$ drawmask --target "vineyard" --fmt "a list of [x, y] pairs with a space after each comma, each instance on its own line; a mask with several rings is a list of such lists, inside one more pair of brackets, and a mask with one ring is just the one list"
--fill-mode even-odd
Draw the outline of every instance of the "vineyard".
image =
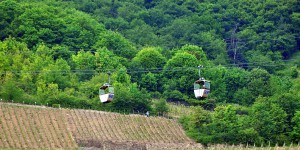
[[77, 149], [80, 147], [92, 147], [102, 149], [198, 149], [202, 147], [202, 145], [196, 143], [187, 137], [181, 127], [176, 120], [159, 117], [147, 117], [143, 115], [128, 115], [116, 113], [111, 113], [91, 110], [65, 109], [51, 108], [40, 106], [19, 105], [19, 104], [0, 103], [0, 148], [33, 149], [47, 148], [54, 149], [58, 148], [71, 149]]
[[144, 150], [149, 149], [205, 149], [254, 149], [299, 149], [300, 146], [293, 145], [282, 147], [256, 147], [245, 145], [213, 145], [210, 147], [205, 147], [198, 143], [196, 143], [187, 137], [181, 127], [175, 119], [169, 119], [161, 117], [147, 117], [143, 115], [133, 114], [129, 115], [91, 110], [65, 109], [52, 108], [41, 106], [24, 105], [8, 103], [0, 103], [0, 149], [91, 149], [140, 149]]

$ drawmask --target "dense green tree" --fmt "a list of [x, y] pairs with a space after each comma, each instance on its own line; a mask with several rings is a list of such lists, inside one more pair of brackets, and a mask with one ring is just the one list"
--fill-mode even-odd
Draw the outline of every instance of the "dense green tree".
[[274, 102], [278, 104], [281, 108], [282, 109], [286, 112], [287, 116], [287, 124], [289, 128], [286, 130], [291, 130], [291, 121], [294, 116], [296, 112], [296, 111], [300, 109], [300, 101], [299, 96], [298, 96], [293, 93], [281, 93], [280, 95], [276, 96], [274, 96]]
[[[133, 70], [131, 73], [133, 82], [136, 82], [141, 86], [151, 91], [157, 90], [158, 85], [159, 87], [158, 79], [159, 75], [158, 74], [163, 68], [164, 64], [166, 63], [166, 59], [161, 53], [162, 49], [153, 47], [147, 47], [149, 48], [144, 48], [140, 51], [137, 54], [132, 60], [132, 61], [130, 65], [131, 70]], [[152, 74], [148, 74], [152, 72], [154, 73]]]
[[272, 95], [273, 90], [272, 92], [271, 90], [270, 81], [271, 76], [267, 71], [263, 69], [259, 69], [255, 68], [250, 72], [249, 81], [247, 87], [254, 96], [258, 97], [259, 95], [264, 96], [268, 96]]
[[155, 29], [156, 28], [152, 27], [144, 22], [143, 20], [135, 19], [134, 20], [130, 22], [130, 27], [128, 30], [122, 31], [123, 35], [136, 45], [139, 48], [145, 46], [151, 46], [158, 45], [155, 43], [160, 43], [160, 40], [158, 36], [154, 33]]
[[203, 143], [203, 144], [207, 144], [212, 142], [212, 136], [208, 134], [206, 134], [209, 129], [209, 125], [212, 121], [212, 114], [208, 111], [204, 110], [202, 107], [198, 106], [196, 107], [192, 107], [193, 112], [192, 114], [187, 116], [183, 116], [180, 120], [183, 124], [183, 126], [187, 132], [187, 134], [195, 139], [197, 139], [197, 141]]
[[[228, 102], [234, 102], [239, 103], [239, 100], [234, 98], [234, 94], [240, 89], [241, 89], [247, 84], [248, 80], [249, 73], [242, 69], [238, 68], [229, 68], [226, 73], [224, 79], [225, 77], [224, 81], [226, 85], [227, 89], [227, 94]], [[243, 91], [245, 95], [244, 94], [241, 98], [244, 96], [247, 96], [246, 91]], [[242, 104], [241, 102], [240, 104]], [[249, 104], [251, 104], [250, 102]]]
[[296, 142], [300, 140], [300, 111], [297, 111], [295, 115], [292, 120], [293, 125], [294, 123], [293, 130], [290, 134], [292, 138], [292, 140]]
[[43, 80], [46, 84], [49, 83], [55, 83], [57, 84], [59, 89], [65, 89], [65, 88], [70, 86], [71, 85], [70, 80], [71, 80], [70, 71], [70, 67], [66, 61], [62, 59], [57, 59], [54, 64], [49, 64], [48, 66], [44, 66], [39, 75], [38, 80]]
[[[135, 45], [146, 45], [173, 48], [187, 44], [194, 44], [202, 47], [204, 51], [208, 54], [208, 58], [216, 59], [215, 64], [222, 64], [227, 62], [226, 45], [230, 58], [235, 60], [231, 62], [248, 62], [245, 58], [246, 52], [254, 50], [260, 51], [264, 53], [277, 51], [286, 58], [293, 54], [297, 45], [298, 38], [293, 38], [299, 36], [298, 31], [298, 10], [299, 3], [294, 0], [283, 1], [276, 3], [269, 1], [252, 1], [242, 0], [233, 2], [227, 1], [217, 1], [213, 2], [209, 1], [198, 2], [193, 0], [189, 1], [170, 1], [166, 0], [161, 2], [147, 1], [98, 1], [78, 1], [56, 2], [52, 4], [62, 4], [62, 6], [77, 7], [77, 9], [88, 13], [94, 16], [107, 28], [121, 33], [131, 41], [136, 42]], [[69, 35], [73, 33], [77, 38], [79, 33], [72, 29], [78, 29], [79, 25], [72, 23], [65, 22], [66, 30]], [[93, 30], [90, 32], [82, 30], [82, 34], [90, 41], [92, 47], [94, 40], [98, 41], [98, 37], [94, 38], [93, 33], [98, 31]], [[87, 42], [80, 37], [73, 40], [69, 38], [69, 46], [76, 41], [85, 45]], [[76, 13], [76, 16], [84, 16], [84, 18], [90, 18], [69, 9], [68, 12]], [[232, 54], [234, 50], [236, 50], [235, 59]], [[87, 46], [79, 44], [81, 49]], [[60, 11], [62, 14], [58, 16], [63, 16], [64, 11]], [[179, 26], [180, 30], [176, 30]], [[71, 29], [72, 25], [75, 28]], [[44, 2], [50, 4], [50, 2]]]
[[[163, 76], [167, 78], [168, 79], [174, 79], [175, 83], [175, 89], [176, 89], [184, 93], [189, 93], [194, 81], [197, 76], [196, 66], [199, 66], [198, 62], [199, 62], [195, 56], [186, 52], [178, 52], [170, 59], [169, 59], [164, 67], [163, 72]], [[166, 80], [165, 84], [170, 84], [170, 80]]]
[[58, 88], [58, 84], [54, 83], [44, 83], [46, 82], [42, 80], [38, 80], [40, 81], [36, 82], [37, 94], [36, 92], [37, 100], [38, 100], [44, 104], [48, 103], [46, 102], [52, 99], [58, 99], [58, 94], [59, 96], [60, 90]]
[[24, 60], [29, 58], [32, 53], [27, 47], [25, 43], [19, 42], [14, 38], [10, 38], [12, 37], [6, 39], [2, 42], [0, 42], [0, 55], [4, 56], [0, 58], [1, 59], [3, 60], [0, 65], [1, 65], [1, 71], [19, 71], [22, 69], [23, 65], [24, 64], [22, 64]]
[[53, 52], [53, 57], [55, 60], [59, 58], [61, 58], [67, 61], [70, 61], [72, 54], [72, 53], [67, 46], [54, 45], [52, 48]]
[[258, 97], [252, 107], [249, 115], [251, 116], [252, 124], [252, 125], [257, 132], [258, 132], [260, 136], [264, 138], [264, 142], [270, 142], [274, 144], [277, 143], [283, 144], [287, 139], [287, 138], [284, 134], [284, 132], [287, 126], [286, 126], [285, 122], [287, 118], [287, 115], [285, 111], [277, 104], [273, 103], [270, 99], [263, 97]]
[[[189, 20], [185, 18], [181, 18], [183, 19], [178, 19], [173, 21], [171, 25], [167, 26], [166, 27], [161, 29], [160, 33], [165, 36], [162, 36], [164, 47], [170, 48], [175, 47], [181, 47], [186, 44], [187, 44], [185, 38], [188, 38], [191, 33], [196, 32], [192, 30], [196, 29], [195, 28], [196, 24], [193, 23]], [[168, 41], [172, 41], [173, 42], [168, 42]], [[169, 39], [170, 38], [172, 39]]]
[[122, 83], [126, 85], [126, 84], [130, 84], [131, 80], [131, 76], [128, 74], [127, 73], [127, 69], [124, 67], [123, 67], [119, 69], [113, 74], [112, 75], [113, 82], [115, 82]]
[[138, 18], [139, 14], [140, 13], [136, 13], [142, 11], [143, 9], [139, 6], [131, 2], [125, 2], [120, 5], [123, 5], [118, 8], [119, 16], [129, 22], [130, 22], [136, 18]]
[[216, 66], [214, 67], [205, 69], [201, 69], [203, 70], [201, 74], [202, 74], [201, 76], [210, 81], [211, 81], [211, 84], [210, 89], [211, 87], [210, 97], [216, 98], [217, 102], [225, 102], [229, 100], [227, 94], [227, 85], [225, 81], [225, 78], [228, 71], [225, 67], [221, 66]]
[[248, 106], [253, 104], [255, 99], [255, 97], [248, 89], [244, 87], [245, 88], [241, 88], [236, 91], [232, 93], [234, 97], [233, 98], [235, 103], [236, 103], [247, 106], [248, 104]]
[[215, 60], [214, 63], [217, 64], [226, 64], [228, 63], [228, 59], [226, 49], [226, 45], [225, 41], [217, 37], [215, 31], [210, 31], [206, 32], [202, 32], [197, 34], [191, 34], [192, 39], [190, 40], [192, 44], [198, 45], [201, 46], [206, 53], [208, 58], [210, 59], [214, 59]]
[[20, 4], [13, 0], [5, 0], [0, 2], [0, 29], [1, 27], [0, 34], [0, 39], [3, 40], [9, 36], [13, 31], [13, 30], [10, 26], [10, 25], [14, 20], [14, 19], [20, 15], [23, 11], [21, 8]]
[[153, 8], [154, 9], [144, 10], [140, 11], [139, 16], [145, 23], [153, 27], [161, 28], [166, 26], [172, 19], [172, 16], [164, 13], [164, 10]]
[[246, 57], [248, 60], [250, 65], [247, 67], [252, 68], [258, 66], [259, 66], [271, 73], [273, 73], [278, 70], [283, 68], [284, 67], [282, 63], [281, 62], [281, 56], [279, 52], [274, 52], [276, 53], [271, 52], [263, 53], [259, 51], [250, 51], [245, 54], [247, 55]]
[[96, 42], [95, 48], [107, 47], [106, 48], [111, 51], [115, 54], [121, 57], [123, 57], [129, 59], [133, 58], [134, 57], [136, 53], [136, 49], [131, 45], [129, 41], [125, 39], [122, 35], [116, 32], [110, 31], [108, 31], [101, 35], [100, 40]]
[[94, 73], [94, 69], [96, 68], [96, 59], [94, 55], [90, 52], [88, 51], [86, 52], [82, 50], [78, 52], [77, 55], [72, 55], [72, 59], [75, 64], [75, 69], [76, 69], [80, 80], [87, 80], [91, 78]]
[[131, 84], [123, 85], [119, 83], [116, 83], [114, 84], [115, 88], [115, 94], [114, 99], [112, 103], [112, 109], [114, 109], [120, 111], [124, 111], [129, 113], [133, 112], [140, 113], [144, 113], [147, 111], [151, 110], [150, 103], [151, 103], [150, 99], [150, 95], [145, 91], [147, 90], [140, 90], [138, 89], [136, 84]]
[[168, 109], [167, 101], [165, 99], [161, 99], [159, 100], [153, 101], [153, 108], [154, 114], [161, 116], [162, 114], [163, 116], [166, 115], [169, 111], [169, 107]]
[[105, 71], [109, 72], [109, 71], [122, 66], [120, 59], [121, 58], [117, 56], [110, 51], [106, 48], [99, 48], [95, 54], [96, 70], [102, 71], [106, 72]]
[[142, 79], [140, 85], [143, 88], [147, 89], [149, 91], [154, 92], [158, 90], [158, 85], [159, 85], [157, 76], [154, 74], [150, 72], [149, 73], [142, 75]]
[[29, 47], [32, 47], [39, 43], [44, 42], [51, 44], [53, 43], [61, 40], [61, 34], [60, 30], [64, 27], [64, 22], [54, 13], [55, 11], [60, 12], [64, 12], [59, 8], [58, 8], [51, 6], [36, 4], [35, 3], [35, 7], [25, 7], [25, 11], [12, 22], [12, 26], [14, 29], [14, 35], [18, 37], [23, 41], [27, 43]]
[[31, 73], [33, 80], [34, 84], [36, 82], [40, 72], [46, 67], [50, 65], [52, 65], [56, 62], [54, 62], [52, 52], [54, 52], [50, 48], [43, 44], [39, 44], [38, 46], [37, 44], [36, 52], [32, 56], [31, 58], [32, 62], [27, 69], [28, 71], [29, 69], [29, 73]]
[[[164, 67], [164, 75], [168, 78], [177, 78], [184, 75], [189, 75], [189, 77], [195, 77], [195, 75], [198, 72], [193, 69], [190, 68], [196, 68], [199, 64], [199, 62], [195, 56], [186, 52], [178, 52], [170, 59], [169, 59]], [[181, 70], [183, 71], [180, 71]]]
[[202, 48], [198, 46], [194, 45], [187, 45], [189, 44], [182, 46], [180, 50], [180, 51], [187, 52], [195, 56], [200, 62], [198, 62], [202, 65], [206, 65], [204, 66], [208, 65], [208, 60], [206, 54]]
[[66, 28], [61, 28], [63, 38], [61, 42], [64, 45], [70, 46], [73, 50], [78, 51], [82, 49], [86, 50], [90, 50], [96, 43], [100, 38], [100, 35], [104, 34], [104, 29], [103, 25], [100, 24], [90, 16], [81, 12], [76, 11], [72, 10], [68, 10], [67, 13], [66, 18], [63, 20], [66, 20], [65, 24]]
[[213, 141], [214, 141], [217, 143], [230, 143], [234, 141], [237, 141], [239, 136], [237, 136], [238, 134], [239, 126], [238, 121], [238, 117], [236, 113], [236, 109], [233, 106], [229, 105], [227, 106], [222, 106], [216, 107], [213, 117], [211, 126], [212, 125], [214, 129], [212, 132], [212, 133], [214, 137]]
[[132, 59], [132, 66], [137, 69], [139, 68], [144, 69], [151, 71], [151, 69], [161, 69], [164, 65], [166, 61], [166, 58], [160, 53], [161, 49], [160, 48], [148, 47], [150, 48], [145, 48], [139, 51], [136, 56]]
[[238, 107], [231, 105], [226, 106], [217, 106], [214, 112], [207, 111], [200, 107], [193, 107], [192, 115], [184, 116], [179, 120], [183, 123], [183, 127], [187, 130], [187, 134], [195, 139], [205, 145], [215, 143], [226, 143], [237, 144], [243, 143], [254, 144], [254, 143], [258, 144], [261, 142], [261, 138], [258, 133], [254, 128], [250, 126], [249, 116], [245, 115], [246, 116], [241, 116], [237, 114], [238, 110]]
[[17, 102], [21, 103], [22, 102], [22, 98], [24, 93], [23, 89], [20, 88], [19, 86], [20, 86], [15, 80], [15, 76], [11, 73], [6, 73], [4, 78], [2, 80], [2, 84], [0, 86], [0, 95], [2, 100], [3, 98], [3, 101], [12, 102]]
[[104, 24], [106, 29], [115, 30], [113, 31], [124, 30], [129, 29], [129, 23], [127, 21], [120, 17], [116, 17], [118, 18], [106, 18], [104, 23], [102, 24]]
[[89, 16], [85, 14], [78, 11], [74, 10], [68, 8], [58, 7], [52, 4], [48, 5], [45, 3], [39, 3], [33, 2], [30, 6], [22, 5], [23, 13], [15, 17], [15, 18], [11, 23], [11, 28], [13, 28], [12, 35], [16, 37], [20, 40], [26, 42], [30, 48], [35, 46], [38, 44], [43, 42], [50, 46], [54, 44], [61, 44], [69, 46], [74, 50], [85, 49], [91, 48], [98, 39], [98, 37], [103, 30], [103, 26], [98, 23], [93, 19]]
[[163, 93], [163, 97], [166, 98], [167, 101], [170, 102], [175, 102], [184, 104], [188, 104], [189, 103], [185, 101], [189, 98], [186, 95], [181, 92], [177, 90], [168, 89], [168, 86], [163, 87], [165, 88], [165, 91]]

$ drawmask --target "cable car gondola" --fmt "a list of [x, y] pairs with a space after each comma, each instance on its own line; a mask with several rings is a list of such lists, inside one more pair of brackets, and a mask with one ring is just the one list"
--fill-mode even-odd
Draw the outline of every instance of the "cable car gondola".
[[210, 91], [210, 81], [203, 79], [205, 78], [200, 78], [200, 79], [195, 81], [194, 84], [194, 93], [196, 98], [199, 99], [203, 98], [207, 98]]
[[210, 93], [210, 81], [206, 80], [202, 77], [201, 76], [200, 71], [201, 67], [204, 67], [200, 65], [198, 66], [199, 70], [199, 79], [194, 82], [194, 94], [197, 99], [202, 99], [207, 98], [209, 93]]
[[99, 97], [101, 102], [104, 103], [111, 102], [113, 100], [114, 94], [114, 87], [107, 83], [104, 84], [104, 85], [99, 88]]
[[99, 97], [101, 102], [103, 103], [107, 103], [112, 101], [114, 96], [114, 88], [111, 84], [110, 86], [110, 73], [108, 73], [109, 77], [109, 83], [105, 83], [104, 85], [99, 88]]

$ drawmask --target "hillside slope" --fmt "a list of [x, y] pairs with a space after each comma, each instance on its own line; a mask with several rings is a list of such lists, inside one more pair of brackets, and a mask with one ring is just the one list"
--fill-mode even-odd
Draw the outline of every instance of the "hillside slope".
[[0, 148], [34, 149], [45, 148], [59, 148], [76, 149], [79, 147], [91, 147], [103, 149], [172, 149], [176, 148], [183, 149], [189, 149], [200, 148], [201, 145], [195, 143], [186, 136], [182, 128], [175, 120], [157, 117], [147, 117], [139, 115], [126, 115], [88, 110], [78, 110], [60, 109], [11, 104], [4, 103], [0, 103]]

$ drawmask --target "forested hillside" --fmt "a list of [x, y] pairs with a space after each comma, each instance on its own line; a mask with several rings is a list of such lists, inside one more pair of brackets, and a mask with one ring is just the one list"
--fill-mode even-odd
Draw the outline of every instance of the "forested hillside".
[[[87, 108], [99, 110], [121, 111], [126, 113], [151, 111], [151, 115], [168, 113], [166, 102], [173, 102], [180, 103], [190, 106], [194, 113], [186, 116], [181, 116], [180, 120], [188, 134], [197, 141], [205, 144], [212, 143], [225, 143], [273, 144], [296, 143], [300, 141], [300, 84], [299, 69], [300, 61], [296, 55], [300, 51], [300, 2], [296, 0], [238, 0], [234, 1], [224, 0], [164, 0], [160, 1], [150, 0], [16, 0], [0, 0], [0, 95], [1, 101], [35, 104], [73, 108]], [[198, 65], [204, 66], [201, 70], [201, 75], [211, 81], [211, 92], [208, 99], [202, 100], [195, 99], [193, 93], [193, 82], [198, 79]], [[111, 73], [111, 80], [115, 90], [115, 96], [112, 103], [104, 104], [100, 103], [98, 95], [99, 87], [108, 81], [108, 73]]]

